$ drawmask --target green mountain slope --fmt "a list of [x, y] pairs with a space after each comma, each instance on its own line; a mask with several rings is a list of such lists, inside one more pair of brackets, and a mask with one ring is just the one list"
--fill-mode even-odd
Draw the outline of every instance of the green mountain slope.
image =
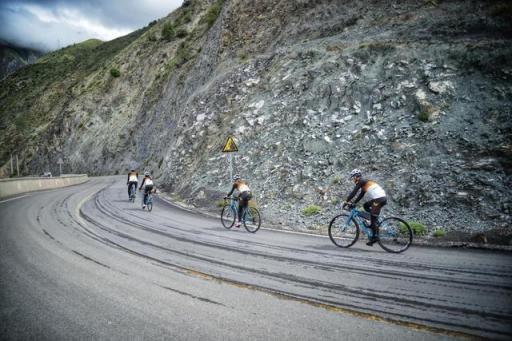
[[[209, 205], [229, 187], [226, 159], [219, 151], [227, 136], [233, 134], [240, 149], [235, 161], [236, 170], [249, 179], [269, 221], [304, 228], [321, 228], [335, 211], [341, 192], [347, 192], [351, 185], [344, 181], [347, 171], [356, 167], [365, 169], [368, 175], [383, 184], [391, 198], [386, 210], [425, 221], [429, 230], [437, 226], [449, 229], [507, 229], [511, 222], [512, 195], [510, 191], [512, 163], [511, 119], [511, 8], [505, 1], [404, 1], [399, 3], [330, 0], [314, 1], [245, 0], [217, 1], [188, 1], [173, 13], [143, 29], [110, 42], [89, 41], [52, 53], [0, 83], [0, 168], [4, 175], [8, 173], [8, 159], [11, 152], [21, 155], [23, 173], [32, 174], [57, 167], [56, 160], [63, 156], [66, 172], [88, 172], [92, 174], [124, 173], [132, 165], [153, 171], [157, 184], [199, 206]], [[323, 208], [318, 215], [306, 217], [300, 212], [311, 203]]]

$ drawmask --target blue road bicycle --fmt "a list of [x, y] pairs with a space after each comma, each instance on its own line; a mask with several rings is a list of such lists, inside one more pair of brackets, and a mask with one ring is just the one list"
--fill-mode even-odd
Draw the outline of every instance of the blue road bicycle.
[[[371, 239], [373, 233], [369, 226], [369, 216], [368, 212], [362, 212], [352, 205], [349, 209], [350, 214], [346, 213], [339, 214], [331, 220], [328, 231], [331, 240], [337, 247], [347, 248], [355, 244], [359, 237], [360, 229]], [[396, 217], [389, 217], [382, 219], [380, 217], [377, 223], [379, 227], [379, 238], [378, 242], [381, 247], [388, 252], [395, 253], [401, 253], [408, 249], [412, 242], [413, 234], [411, 229], [407, 222], [400, 218]]]
[[[153, 203], [152, 191], [150, 191], [147, 196], [145, 202], [142, 203], [145, 204], [148, 211], [150, 212], [152, 211]], [[144, 200], [144, 194], [143, 196], [143, 202]], [[144, 210], [144, 207], [143, 208]]]
[[[238, 209], [238, 199], [234, 197], [224, 197], [225, 202], [221, 212], [221, 220], [222, 224], [226, 229], [230, 229], [234, 226], [237, 215]], [[261, 225], [261, 217], [259, 211], [255, 207], [251, 207], [247, 206], [242, 212], [242, 218], [241, 220], [246, 230], [251, 233], [254, 233], [258, 231]], [[230, 199], [230, 202], [226, 201]]]

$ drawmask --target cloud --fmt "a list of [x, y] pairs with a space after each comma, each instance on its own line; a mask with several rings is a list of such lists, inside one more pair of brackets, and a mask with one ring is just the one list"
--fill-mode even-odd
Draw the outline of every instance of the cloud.
[[128, 33], [144, 26], [151, 21], [165, 16], [181, 5], [182, 0], [112, 0], [108, 1], [98, 0], [83, 1], [63, 0], [9, 0], [0, 2], [0, 39], [25, 47], [47, 50], [52, 50], [78, 42], [93, 38], [104, 40], [110, 40]]

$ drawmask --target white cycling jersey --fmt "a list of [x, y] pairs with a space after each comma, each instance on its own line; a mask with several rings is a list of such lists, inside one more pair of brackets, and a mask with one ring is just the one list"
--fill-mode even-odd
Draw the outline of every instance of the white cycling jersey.
[[239, 185], [238, 190], [241, 193], [250, 191], [250, 189], [247, 184], [243, 183]]
[[131, 174], [129, 177], [129, 182], [138, 182], [138, 178], [137, 178], [136, 174]]
[[367, 194], [369, 199], [372, 200], [380, 198], [386, 197], [386, 194], [384, 190], [381, 186], [374, 182], [369, 181], [369, 183], [367, 189]]

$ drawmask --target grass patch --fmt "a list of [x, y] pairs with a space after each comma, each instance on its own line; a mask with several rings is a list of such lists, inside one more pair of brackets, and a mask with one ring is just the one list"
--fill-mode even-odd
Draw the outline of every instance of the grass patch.
[[437, 238], [445, 236], [445, 231], [442, 229], [438, 228], [433, 231], [433, 236]]
[[[409, 221], [407, 222], [412, 230], [414, 235], [416, 236], [420, 236], [425, 234], [426, 233], [426, 229], [424, 225], [424, 224], [421, 223], [416, 221]], [[403, 233], [407, 232], [406, 231], [405, 225], [401, 224], [400, 228], [402, 232]]]
[[315, 205], [309, 205], [302, 210], [302, 214], [307, 217], [319, 214], [321, 210], [321, 209], [319, 206]]
[[220, 199], [215, 201], [215, 206], [219, 208], [221, 208], [225, 206], [227, 202], [227, 201], [223, 199]]
[[156, 34], [153, 32], [148, 35], [148, 40], [152, 42], [154, 42], [158, 40]]
[[428, 122], [430, 118], [430, 116], [428, 112], [424, 111], [423, 111], [418, 114], [418, 119], [423, 122]]
[[182, 42], [179, 46], [174, 59], [174, 65], [179, 68], [181, 66], [186, 63], [190, 58], [191, 60], [191, 52], [189, 46], [184, 42]]
[[188, 35], [188, 31], [186, 29], [182, 28], [181, 28], [176, 31], [176, 37], [179, 38], [183, 38], [187, 36]]
[[208, 9], [203, 20], [207, 23], [208, 27], [210, 27], [214, 24], [218, 17], [221, 11], [224, 0], [218, 0], [212, 4]]
[[169, 23], [165, 23], [161, 33], [162, 33], [162, 39], [169, 41], [170, 41], [175, 37], [176, 33], [173, 25], [171, 24], [173, 23], [167, 22]]
[[240, 52], [239, 50], [238, 56], [240, 60], [240, 61], [244, 62], [248, 60], [248, 55], [247, 51], [243, 50], [241, 50]]
[[110, 71], [111, 76], [115, 78], [120, 77], [121, 73], [120, 72], [117, 68], [111, 68]]
[[338, 184], [340, 183], [342, 179], [340, 175], [337, 175], [333, 177], [331, 181], [332, 184]]

